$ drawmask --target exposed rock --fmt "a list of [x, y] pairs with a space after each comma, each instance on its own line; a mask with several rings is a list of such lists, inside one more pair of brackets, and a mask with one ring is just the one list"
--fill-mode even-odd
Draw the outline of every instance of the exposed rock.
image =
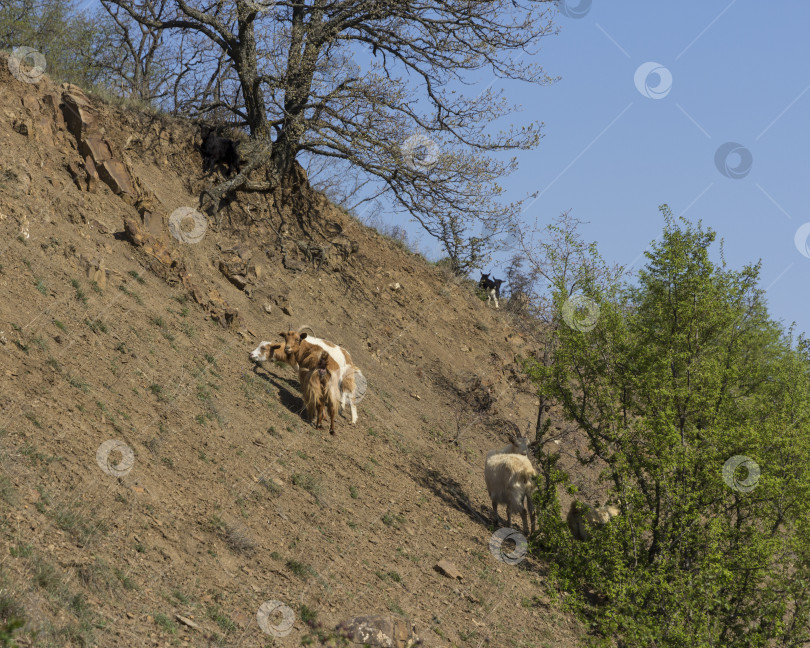
[[[118, 195], [125, 199], [129, 203], [134, 205], [135, 201], [135, 193], [130, 176], [124, 164], [117, 160], [111, 159], [103, 160], [98, 168], [100, 178]], [[95, 160], [97, 166], [99, 161]], [[127, 198], [131, 198], [131, 203]]]
[[77, 91], [63, 93], [63, 112], [66, 125], [78, 142], [95, 127], [96, 119], [89, 101], [85, 95], [77, 87], [73, 86]]
[[28, 120], [16, 119], [12, 125], [13, 130], [24, 136], [29, 137], [32, 133], [31, 122]]
[[182, 624], [193, 629], [199, 629], [199, 625], [190, 619], [179, 614], [175, 614], [176, 620]]
[[34, 114], [39, 112], [41, 107], [38, 99], [33, 95], [26, 95], [22, 97], [22, 105], [30, 112]]
[[98, 187], [99, 177], [97, 170], [93, 161], [90, 157], [85, 157], [84, 164], [87, 177], [87, 191], [91, 193], [95, 193]]
[[43, 95], [42, 102], [46, 109], [51, 112], [53, 116], [57, 119], [57, 127], [61, 127], [64, 126], [64, 121], [61, 114], [60, 107], [61, 101], [59, 95], [54, 92], [50, 92]]
[[134, 219], [128, 218], [125, 221], [125, 234], [128, 240], [134, 245], [143, 249], [143, 251], [156, 259], [165, 266], [172, 267], [176, 264], [167, 248], [158, 240], [153, 236], [142, 229]]
[[143, 210], [142, 215], [144, 228], [152, 235], [158, 238], [164, 237], [165, 235], [163, 220], [162, 215], [149, 210]]
[[460, 580], [464, 578], [460, 571], [456, 568], [454, 564], [442, 558], [433, 568], [438, 571], [447, 577]]
[[103, 234], [107, 234], [110, 231], [108, 227], [96, 219], [89, 219], [88, 224], [93, 227]]
[[108, 143], [98, 134], [92, 134], [86, 136], [79, 144], [80, 153], [84, 156], [90, 156], [97, 163], [114, 158], [112, 152]]
[[235, 286], [241, 290], [246, 290], [248, 282], [246, 275], [233, 275], [228, 277], [229, 281]]
[[85, 161], [86, 168], [91, 168], [87, 161], [91, 161], [95, 172], [88, 170], [88, 190], [92, 192], [91, 185], [95, 186], [92, 177], [97, 177], [104, 181], [116, 195], [120, 196], [127, 204], [135, 205], [138, 195], [127, 167], [114, 157], [110, 144], [101, 134], [97, 128], [95, 112], [90, 102], [81, 90], [68, 84], [63, 84], [63, 114], [69, 130], [76, 139], [79, 150]]

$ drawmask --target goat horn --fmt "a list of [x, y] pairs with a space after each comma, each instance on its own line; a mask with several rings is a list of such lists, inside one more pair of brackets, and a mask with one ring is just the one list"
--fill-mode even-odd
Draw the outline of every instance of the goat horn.
[[314, 334], [314, 330], [311, 326], [304, 324], [305, 325], [301, 325], [296, 332], [300, 333], [305, 329], [309, 329], [313, 336]]

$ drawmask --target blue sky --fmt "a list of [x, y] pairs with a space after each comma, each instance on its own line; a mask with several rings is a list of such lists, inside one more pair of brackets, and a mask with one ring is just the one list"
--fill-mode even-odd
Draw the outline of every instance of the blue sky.
[[[502, 182], [512, 198], [540, 190], [541, 194], [523, 216], [547, 222], [565, 209], [584, 221], [583, 238], [597, 241], [603, 256], [611, 263], [642, 264], [641, 254], [664, 226], [657, 206], [668, 202], [674, 214], [702, 221], [725, 240], [725, 258], [732, 268], [762, 259], [761, 287], [766, 289], [771, 315], [787, 324], [796, 321], [799, 329], [810, 332], [810, 259], [802, 255], [793, 240], [799, 227], [810, 220], [810, 126], [810, 41], [805, 33], [810, 22], [810, 2], [795, 0], [767, 5], [746, 0], [674, 3], [615, 0], [609, 3], [571, 0], [569, 7], [586, 11], [580, 18], [557, 15], [558, 35], [545, 38], [538, 60], [550, 75], [563, 77], [555, 84], [543, 87], [509, 84], [509, 97], [524, 108], [517, 117], [543, 120], [545, 136], [536, 150], [519, 154], [520, 169]], [[741, 145], [750, 153], [750, 170], [737, 179], [724, 176], [715, 164], [715, 152], [728, 141]], [[663, 79], [662, 98], [649, 98], [637, 89], [634, 77], [640, 65], [657, 62], [671, 74], [671, 83], [653, 72], [640, 87], [655, 89]], [[746, 162], [733, 152], [725, 161], [732, 170]], [[434, 258], [438, 251], [422, 236], [421, 248]], [[495, 275], [503, 276], [503, 262]]]
[[[523, 108], [509, 120], [517, 124], [536, 119], [544, 122], [544, 137], [535, 151], [518, 153], [519, 170], [501, 181], [511, 201], [539, 191], [539, 199], [526, 202], [525, 220], [546, 222], [566, 210], [587, 223], [581, 232], [587, 241], [595, 240], [607, 262], [638, 266], [645, 261], [641, 255], [664, 226], [657, 206], [667, 202], [674, 213], [714, 228], [725, 242], [725, 258], [732, 268], [762, 259], [761, 287], [766, 289], [771, 315], [787, 325], [795, 321], [800, 331], [810, 331], [810, 257], [803, 230], [798, 245], [794, 239], [803, 224], [810, 222], [810, 76], [809, 1], [787, 0], [767, 5], [749, 0], [707, 0], [676, 3], [635, 0], [559, 0], [569, 10], [556, 13], [559, 34], [544, 38], [538, 59], [548, 74], [562, 79], [546, 87], [511, 82], [506, 88], [509, 99]], [[734, 178], [724, 176], [715, 164], [716, 151], [729, 142], [739, 144], [752, 163]], [[441, 250], [414, 224], [401, 223], [403, 217], [390, 214], [385, 219], [407, 225], [411, 241], [430, 258], [438, 258]], [[642, 65], [666, 68], [642, 77], [637, 88], [635, 75]], [[492, 76], [481, 75], [479, 85], [464, 89], [475, 94], [494, 81]], [[725, 163], [733, 170], [747, 161], [731, 152]], [[504, 277], [504, 258], [494, 264], [496, 277]], [[662, 81], [661, 98], [653, 97]]]

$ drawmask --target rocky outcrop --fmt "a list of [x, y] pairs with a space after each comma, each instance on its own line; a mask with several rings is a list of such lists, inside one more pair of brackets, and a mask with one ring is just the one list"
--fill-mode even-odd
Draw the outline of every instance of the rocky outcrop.
[[[98, 178], [109, 186], [111, 190], [128, 204], [134, 205], [138, 197], [132, 178], [125, 164], [115, 158], [109, 142], [103, 137], [98, 128], [96, 114], [89, 100], [79, 87], [71, 84], [63, 84], [63, 89], [61, 106], [65, 124], [70, 132], [75, 138], [84, 163], [88, 191], [95, 192]], [[82, 183], [76, 176], [75, 169], [70, 170], [80, 188]], [[57, 100], [51, 96], [49, 102], [53, 103]]]

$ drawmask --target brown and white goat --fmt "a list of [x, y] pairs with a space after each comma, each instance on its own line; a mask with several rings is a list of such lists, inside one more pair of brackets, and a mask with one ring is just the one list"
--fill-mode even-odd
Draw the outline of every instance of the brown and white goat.
[[304, 327], [300, 327], [298, 333], [290, 331], [286, 334], [282, 334], [285, 338], [285, 343], [277, 343], [263, 340], [250, 354], [250, 358], [255, 364], [271, 360], [288, 364], [298, 371], [299, 367], [297, 360], [290, 354], [286, 352], [286, 336], [290, 334], [299, 335], [299, 340], [306, 339], [308, 343], [319, 347], [328, 352], [331, 358], [337, 363], [339, 368], [338, 381], [340, 396], [340, 409], [345, 410], [347, 401], [351, 410], [351, 423], [355, 424], [357, 420], [357, 411], [355, 403], [356, 381], [355, 375], [362, 378], [362, 373], [353, 363], [350, 355], [345, 349], [330, 342], [300, 332]]
[[[334, 434], [334, 418], [338, 407], [339, 395], [339, 382], [340, 368], [337, 362], [322, 347], [309, 343], [306, 339], [306, 333], [299, 333], [292, 331], [278, 334], [285, 340], [283, 350], [285, 355], [294, 360], [298, 367], [300, 384], [304, 401], [310, 420], [317, 423], [315, 427], [320, 427], [320, 407], [325, 406], [329, 413], [330, 419], [330, 434]], [[329, 376], [324, 384], [324, 372]], [[326, 383], [326, 389], [320, 388]]]

